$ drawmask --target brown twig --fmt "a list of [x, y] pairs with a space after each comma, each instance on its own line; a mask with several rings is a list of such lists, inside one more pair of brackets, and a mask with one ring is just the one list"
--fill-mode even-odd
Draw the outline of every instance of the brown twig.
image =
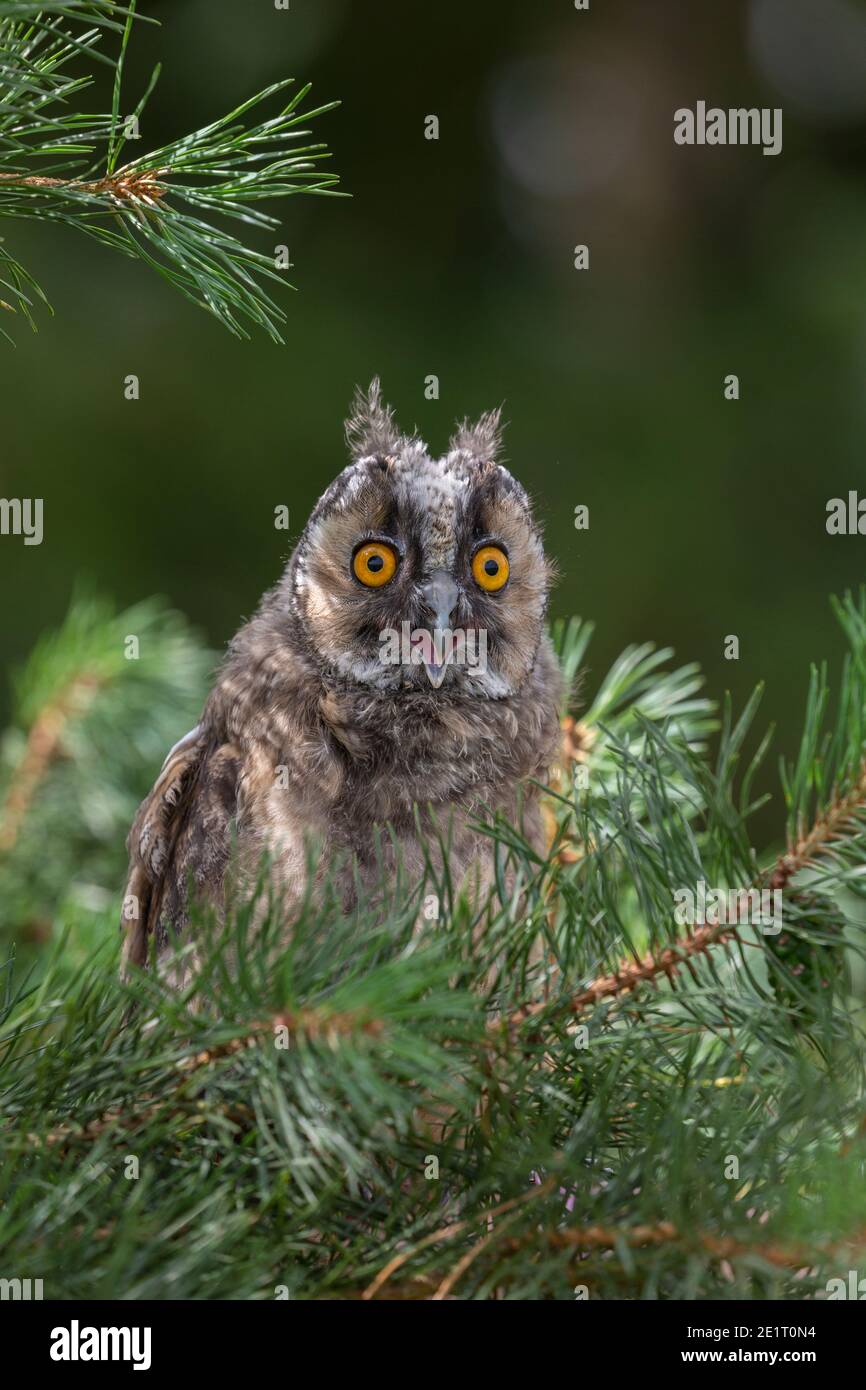
[[[253, 1030], [245, 1035], [183, 1057], [176, 1065], [180, 1087], [184, 1086], [193, 1072], [274, 1038], [279, 1029], [286, 1029], [290, 1037], [333, 1044], [337, 1039], [361, 1033], [376, 1037], [384, 1031], [383, 1021], [353, 1012], [327, 1014], [323, 1011], [304, 1010], [293, 1013], [282, 1013], [253, 1026]], [[126, 1135], [172, 1110], [179, 1112], [183, 1107], [183, 1089], [165, 1101], [155, 1101], [151, 1094], [139, 1098], [148, 1103], [134, 1111], [127, 1105], [108, 1108], [85, 1124], [61, 1123], [43, 1135], [28, 1133], [28, 1141], [33, 1147], [62, 1145], [72, 1140], [95, 1140], [113, 1128]], [[210, 1111], [203, 1101], [195, 1100], [187, 1118], [191, 1124], [205, 1123]], [[253, 1113], [245, 1106], [222, 1107], [221, 1113], [240, 1124]]]
[[394, 1273], [416, 1254], [434, 1243], [453, 1238], [482, 1220], [491, 1220], [522, 1204], [549, 1193], [553, 1187], [553, 1179], [533, 1187], [528, 1191], [493, 1208], [481, 1212], [474, 1218], [467, 1218], [442, 1227], [425, 1237], [413, 1247], [402, 1251], [388, 1262], [375, 1278], [364, 1290], [360, 1298], [365, 1301], [373, 1300]]
[[[672, 982], [683, 966], [689, 967], [692, 958], [704, 954], [713, 946], [725, 943], [737, 936], [737, 924], [721, 923], [694, 928], [690, 935], [667, 947], [657, 954], [648, 953], [638, 960], [627, 958], [619, 962], [611, 973], [597, 978], [579, 992], [567, 1000], [565, 1006], [570, 1013], [576, 1014], [606, 998], [615, 998], [632, 992], [641, 984], [656, 981], [662, 974]], [[515, 1028], [549, 1007], [543, 1000], [526, 1005], [509, 1015], [505, 1021], [509, 1028]], [[494, 1031], [502, 1027], [502, 1021], [496, 1021], [490, 1025]]]
[[171, 171], [164, 169], [121, 171], [94, 181], [78, 181], [49, 176], [29, 175], [13, 172], [0, 172], [0, 181], [23, 187], [41, 189], [60, 188], [99, 197], [108, 197], [121, 202], [142, 202], [153, 205], [165, 195], [166, 187], [162, 177]]
[[47, 705], [39, 714], [30, 729], [22, 758], [13, 774], [0, 815], [0, 852], [10, 850], [14, 847], [23, 822], [35, 794], [48, 769], [62, 751], [62, 735], [70, 718], [81, 713], [101, 684], [100, 678], [84, 672], [74, 678], [59, 697]]
[[384, 1032], [384, 1021], [352, 1011], [333, 1013], [310, 1009], [278, 1014], [260, 1023], [253, 1024], [250, 1033], [183, 1058], [177, 1068], [186, 1072], [208, 1065], [217, 1060], [260, 1045], [267, 1037], [274, 1038], [279, 1030], [285, 1030], [290, 1038], [303, 1038], [309, 1041], [322, 1041], [331, 1044], [341, 1038], [362, 1033], [376, 1038]]
[[844, 833], [850, 830], [858, 815], [866, 806], [866, 757], [861, 763], [858, 775], [848, 793], [832, 802], [807, 833], [800, 835], [777, 860], [769, 881], [770, 889], [784, 889], [791, 878], [823, 854], [827, 853]]
[[577, 1249], [581, 1252], [612, 1249], [621, 1242], [630, 1248], [660, 1247], [672, 1245], [697, 1247], [715, 1258], [727, 1260], [748, 1256], [757, 1257], [781, 1268], [799, 1269], [814, 1266], [817, 1258], [829, 1256], [866, 1245], [866, 1229], [842, 1240], [815, 1248], [777, 1243], [752, 1243], [735, 1238], [698, 1231], [683, 1233], [670, 1221], [627, 1228], [596, 1226], [558, 1229], [541, 1232], [534, 1230], [524, 1235], [507, 1239], [504, 1246], [514, 1254], [528, 1243], [535, 1245], [542, 1243], [553, 1249]]
[[498, 1227], [491, 1226], [487, 1234], [467, 1251], [439, 1284], [432, 1296], [432, 1301], [445, 1301], [451, 1297], [453, 1288], [469, 1267], [502, 1233], [520, 1214], [519, 1210], [511, 1212]]
[[[698, 1230], [684, 1232], [668, 1221], [624, 1227], [590, 1226], [548, 1229], [531, 1228], [517, 1237], [504, 1235], [509, 1220], [520, 1214], [513, 1209], [532, 1196], [552, 1191], [552, 1179], [542, 1186], [473, 1220], [458, 1221], [431, 1234], [413, 1248], [394, 1257], [361, 1293], [351, 1289], [341, 1290], [328, 1296], [368, 1300], [372, 1298], [450, 1300], [455, 1282], [478, 1256], [495, 1244], [503, 1258], [524, 1253], [526, 1248], [571, 1251], [582, 1269], [585, 1257], [624, 1245], [631, 1249], [661, 1249], [669, 1245], [680, 1250], [699, 1250], [720, 1262], [755, 1257], [781, 1269], [797, 1272], [814, 1269], [818, 1261], [866, 1248], [866, 1230], [862, 1229], [849, 1237], [815, 1247], [771, 1241], [755, 1243]], [[391, 1283], [391, 1276], [418, 1252], [438, 1241], [453, 1239], [487, 1216], [493, 1217], [510, 1209], [513, 1215], [477, 1242], [439, 1283], [431, 1272], [408, 1277], [404, 1283]], [[496, 1279], [504, 1284], [508, 1281], [507, 1267], [497, 1268]]]
[[[112, 1107], [85, 1124], [61, 1123], [43, 1135], [33, 1132], [27, 1135], [28, 1143], [34, 1148], [52, 1148], [63, 1147], [76, 1140], [94, 1141], [115, 1130], [124, 1140], [148, 1124], [165, 1116], [166, 1107], [155, 1102], [133, 1112], [127, 1107]], [[250, 1106], [218, 1106], [221, 1115], [239, 1124], [250, 1123], [255, 1114]], [[201, 1125], [207, 1121], [213, 1110], [205, 1101], [197, 1100], [185, 1117], [190, 1126]], [[181, 1107], [174, 1105], [175, 1114]]]

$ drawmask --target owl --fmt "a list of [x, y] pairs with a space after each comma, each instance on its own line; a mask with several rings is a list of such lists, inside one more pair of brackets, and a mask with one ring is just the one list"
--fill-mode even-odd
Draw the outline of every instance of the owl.
[[475, 895], [488, 892], [493, 880], [491, 843], [477, 825], [500, 812], [540, 851], [544, 840], [536, 781], [544, 781], [559, 740], [560, 674], [544, 623], [552, 572], [525, 490], [502, 464], [499, 412], [458, 427], [445, 454], [435, 459], [417, 434], [401, 434], [376, 382], [356, 396], [345, 430], [350, 459], [316, 505], [282, 576], [232, 641], [198, 725], [172, 748], [150, 793], [140, 806], [128, 839], [130, 866], [123, 911], [124, 967], [166, 957], [189, 931], [193, 903], [224, 911], [229, 886], [254, 879], [265, 859], [291, 923], [291, 907], [312, 887], [308, 878], [333, 873], [348, 911], [361, 886], [398, 871], [420, 883], [432, 845], [446, 855], [452, 883]]

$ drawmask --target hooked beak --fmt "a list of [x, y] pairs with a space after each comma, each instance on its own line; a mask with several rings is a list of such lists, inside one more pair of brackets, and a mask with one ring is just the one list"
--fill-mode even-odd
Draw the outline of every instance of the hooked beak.
[[451, 620], [456, 609], [459, 593], [457, 585], [447, 571], [440, 569], [433, 573], [429, 581], [422, 586], [421, 593], [426, 607], [432, 619], [429, 629], [433, 638], [433, 659], [424, 662], [428, 677], [434, 688], [439, 688], [452, 655], [453, 645], [453, 635], [451, 631]]

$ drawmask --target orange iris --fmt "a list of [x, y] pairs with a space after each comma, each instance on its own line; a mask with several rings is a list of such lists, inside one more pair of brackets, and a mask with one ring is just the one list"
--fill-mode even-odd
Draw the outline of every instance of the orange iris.
[[503, 550], [496, 546], [482, 546], [474, 556], [472, 562], [472, 571], [474, 579], [481, 589], [487, 592], [496, 592], [504, 586], [509, 576], [509, 561]]
[[356, 552], [353, 558], [353, 571], [357, 579], [367, 587], [380, 587], [389, 582], [397, 569], [397, 553], [391, 546], [381, 542], [370, 542], [361, 546]]

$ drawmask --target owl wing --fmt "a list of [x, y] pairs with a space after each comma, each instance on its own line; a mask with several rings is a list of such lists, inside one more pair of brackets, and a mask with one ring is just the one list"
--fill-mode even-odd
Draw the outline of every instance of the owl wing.
[[188, 919], [190, 897], [219, 904], [230, 850], [232, 827], [237, 810], [240, 757], [237, 748], [197, 726], [172, 748], [151, 791], [141, 804], [127, 840], [130, 862], [122, 915], [123, 967], [146, 964], [151, 937], [155, 937], [158, 951], [166, 945], [170, 932], [179, 933]]

